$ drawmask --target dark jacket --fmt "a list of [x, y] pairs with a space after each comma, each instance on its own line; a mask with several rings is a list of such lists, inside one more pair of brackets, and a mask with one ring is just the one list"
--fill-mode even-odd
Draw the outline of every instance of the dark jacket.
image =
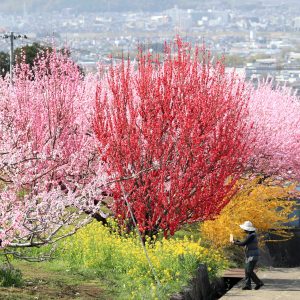
[[244, 246], [245, 248], [245, 254], [247, 258], [250, 257], [257, 257], [259, 256], [258, 241], [257, 236], [255, 232], [249, 232], [247, 237], [242, 241], [236, 240], [234, 242], [235, 245]]

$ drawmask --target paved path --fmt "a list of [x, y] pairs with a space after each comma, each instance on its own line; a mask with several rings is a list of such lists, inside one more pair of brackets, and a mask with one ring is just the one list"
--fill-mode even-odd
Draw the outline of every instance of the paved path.
[[220, 299], [229, 300], [283, 300], [296, 300], [300, 299], [300, 268], [270, 268], [272, 269], [258, 270], [257, 275], [261, 278], [265, 285], [259, 290], [241, 290], [241, 282], [235, 286], [225, 295]]

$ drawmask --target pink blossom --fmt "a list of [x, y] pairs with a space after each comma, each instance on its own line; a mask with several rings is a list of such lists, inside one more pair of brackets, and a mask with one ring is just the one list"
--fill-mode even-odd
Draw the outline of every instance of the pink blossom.
[[13, 86], [5, 80], [0, 80], [0, 96], [1, 100], [0, 115], [0, 175], [1, 179], [0, 202], [0, 237], [3, 241], [3, 245], [22, 245], [50, 243], [60, 235], [60, 229], [72, 224], [72, 230], [82, 221], [79, 217], [84, 210], [92, 211], [100, 209], [93, 204], [95, 199], [99, 200], [101, 205], [101, 194], [105, 179], [101, 164], [101, 156], [98, 152], [98, 145], [91, 129], [94, 99], [96, 86], [95, 77], [89, 76], [85, 79], [81, 76], [76, 64], [65, 55], [55, 51], [39, 58], [35, 64], [32, 70], [24, 62], [16, 67]]

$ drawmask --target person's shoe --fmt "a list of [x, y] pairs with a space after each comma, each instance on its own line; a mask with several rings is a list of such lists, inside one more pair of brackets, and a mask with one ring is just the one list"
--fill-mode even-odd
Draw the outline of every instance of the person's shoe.
[[251, 286], [246, 286], [242, 287], [242, 290], [251, 290], [252, 289]]
[[257, 284], [254, 289], [257, 290], [261, 288], [263, 285], [264, 287], [264, 283], [260, 282], [262, 283]]

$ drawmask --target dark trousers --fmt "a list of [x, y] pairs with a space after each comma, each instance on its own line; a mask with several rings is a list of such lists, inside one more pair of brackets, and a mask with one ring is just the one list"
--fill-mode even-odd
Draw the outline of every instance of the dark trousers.
[[251, 287], [251, 280], [257, 285], [262, 283], [260, 279], [259, 279], [254, 271], [254, 269], [257, 263], [257, 260], [252, 260], [250, 261], [246, 260], [245, 271], [245, 286], [250, 287]]

